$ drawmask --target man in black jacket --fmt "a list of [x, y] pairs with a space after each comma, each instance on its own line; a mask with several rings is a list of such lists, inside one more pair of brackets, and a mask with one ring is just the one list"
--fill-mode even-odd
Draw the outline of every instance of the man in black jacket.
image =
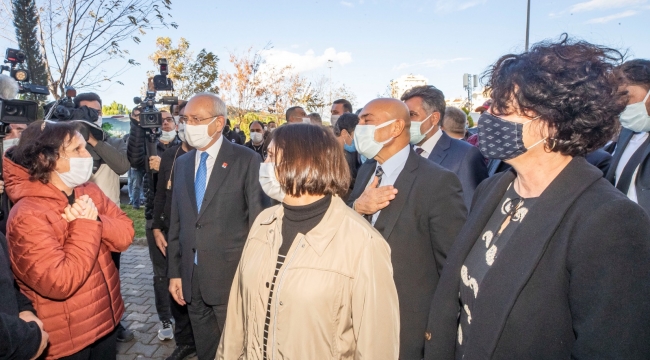
[[163, 340], [173, 339], [172, 315], [170, 307], [170, 300], [167, 292], [168, 280], [166, 275], [167, 267], [167, 261], [156, 245], [155, 238], [152, 231], [155, 192], [158, 179], [158, 172], [162, 156], [166, 150], [181, 143], [176, 136], [176, 125], [174, 119], [168, 111], [161, 111], [163, 122], [160, 138], [156, 140], [157, 155], [152, 155], [147, 160], [146, 151], [146, 131], [139, 124], [139, 117], [136, 109], [131, 117], [131, 126], [128, 144], [128, 157], [132, 167], [138, 169], [144, 169], [147, 161], [150, 171], [146, 172], [143, 181], [143, 189], [145, 193], [145, 203], [146, 237], [154, 272], [153, 281], [156, 309], [162, 326], [158, 331], [158, 339]]
[[30, 300], [20, 292], [11, 270], [6, 238], [0, 233], [0, 359], [28, 359], [37, 358], [44, 350], [48, 343], [49, 336], [43, 329], [43, 324], [36, 316], [35, 311]]
[[[181, 144], [170, 147], [162, 154], [155, 194], [153, 212], [152, 231], [158, 251], [151, 249], [149, 250], [155, 254], [151, 256], [160, 259], [161, 255], [166, 261], [157, 261], [158, 265], [164, 267], [164, 276], [166, 280], [165, 296], [172, 297], [168, 292], [167, 264], [166, 260], [167, 252], [167, 236], [169, 231], [173, 185], [172, 179], [177, 159], [192, 149], [187, 143], [185, 138], [184, 107], [188, 103], [184, 102], [179, 106], [178, 115], [178, 134]], [[175, 325], [173, 334], [176, 345], [174, 352], [165, 360], [182, 360], [196, 354], [193, 332], [186, 306], [182, 306], [174, 301], [169, 301], [170, 310], [175, 321]]]
[[243, 145], [254, 151], [260, 155], [262, 162], [266, 157], [267, 150], [264, 146], [265, 131], [262, 122], [255, 120], [250, 125], [250, 138], [252, 139]]
[[228, 298], [236, 269], [250, 229], [256, 218], [268, 203], [259, 181], [260, 156], [248, 148], [234, 144], [224, 139], [222, 133], [227, 115], [226, 104], [215, 94], [198, 94], [190, 100], [185, 109], [185, 135], [189, 145], [196, 148], [177, 159], [172, 180], [173, 191], [167, 253], [169, 267], [170, 291], [176, 302], [182, 305], [188, 304], [188, 310], [195, 337], [198, 360], [214, 359], [225, 321]]
[[[465, 222], [467, 211], [463, 201], [460, 181], [454, 173], [416, 154], [410, 146], [410, 118], [408, 109], [405, 104], [395, 99], [377, 99], [366, 105], [360, 115], [360, 121], [355, 130], [356, 146], [360, 153], [370, 159], [359, 170], [354, 189], [347, 203], [360, 214], [366, 217], [387, 241], [391, 248], [391, 256], [400, 309], [400, 360], [420, 360], [423, 356], [427, 319], [432, 298], [440, 276], [448, 251]], [[378, 150], [377, 143], [384, 144]]]

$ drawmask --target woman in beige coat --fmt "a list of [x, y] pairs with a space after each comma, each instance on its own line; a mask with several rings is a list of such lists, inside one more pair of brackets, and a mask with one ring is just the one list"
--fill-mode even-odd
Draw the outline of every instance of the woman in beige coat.
[[321, 127], [305, 124], [281, 126], [274, 132], [267, 159], [261, 166], [260, 181], [265, 192], [282, 204], [261, 212], [251, 230], [231, 290], [225, 327], [216, 359], [397, 359], [399, 347], [399, 315], [397, 294], [392, 275], [389, 246], [382, 237], [367, 221], [345, 205], [339, 196], [348, 189], [349, 171], [342, 150], [331, 133]]

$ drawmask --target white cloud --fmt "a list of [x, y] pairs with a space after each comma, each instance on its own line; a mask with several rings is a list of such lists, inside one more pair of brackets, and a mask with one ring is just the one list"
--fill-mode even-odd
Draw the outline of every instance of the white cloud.
[[332, 60], [335, 64], [344, 65], [352, 62], [352, 56], [350, 52], [338, 52], [333, 48], [327, 48], [322, 55], [318, 55], [311, 49], [303, 54], [295, 53], [289, 51], [273, 49], [262, 51], [262, 55], [266, 62], [265, 66], [272, 66], [281, 67], [289, 65], [293, 67], [294, 71], [299, 72], [309, 71], [327, 66], [328, 60]]
[[292, 43], [291, 48], [295, 49], [300, 47], [300, 45], [298, 44], [293, 44]]
[[574, 5], [568, 8], [567, 12], [575, 13], [580, 12], [584, 12], [598, 10], [603, 10], [619, 8], [638, 5], [646, 3], [649, 0], [588, 0], [590, 1], [581, 2]]
[[340, 4], [347, 7], [353, 7], [354, 5], [353, 3], [345, 1], [341, 1]]
[[435, 7], [437, 12], [445, 12], [462, 11], [475, 6], [483, 4], [487, 2], [487, 0], [466, 0], [462, 1], [456, 0], [437, 0]]
[[452, 59], [430, 59], [422, 62], [407, 64], [409, 63], [402, 63], [394, 68], [394, 70], [401, 70], [413, 67], [424, 67], [437, 68], [441, 68], [448, 64], [463, 61], [469, 60], [471, 58], [454, 58]]
[[589, 24], [601, 24], [609, 22], [613, 20], [619, 19], [636, 15], [639, 12], [634, 10], [629, 10], [623, 12], [603, 17], [595, 18], [588, 21], [586, 22]]

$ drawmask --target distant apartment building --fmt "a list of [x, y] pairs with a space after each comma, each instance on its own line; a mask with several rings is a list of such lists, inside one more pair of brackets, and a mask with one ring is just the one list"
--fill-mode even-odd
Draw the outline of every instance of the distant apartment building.
[[410, 75], [404, 75], [397, 79], [390, 81], [390, 87], [391, 97], [399, 99], [404, 93], [414, 87], [418, 86], [427, 85], [428, 81], [424, 76], [418, 75], [408, 74]]

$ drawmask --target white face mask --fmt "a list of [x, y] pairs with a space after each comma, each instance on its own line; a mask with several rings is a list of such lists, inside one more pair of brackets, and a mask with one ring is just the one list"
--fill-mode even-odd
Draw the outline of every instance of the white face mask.
[[169, 131], [165, 131], [163, 130], [161, 135], [160, 140], [164, 142], [171, 142], [175, 138], [177, 134], [176, 130]]
[[92, 174], [93, 166], [93, 157], [82, 158], [78, 158], [68, 158], [70, 165], [70, 169], [68, 172], [60, 173], [55, 171], [64, 184], [70, 188], [74, 188], [87, 182], [90, 178]]
[[3, 142], [3, 151], [5, 152], [11, 147], [18, 145], [20, 139], [18, 138], [14, 138], [12, 139], [4, 139]]
[[650, 90], [643, 101], [636, 103], [628, 105], [625, 109], [620, 115], [619, 119], [622, 126], [636, 132], [646, 132], [650, 131], [650, 116], [646, 108], [646, 102], [650, 96]]
[[393, 140], [393, 137], [383, 142], [377, 142], [375, 139], [375, 130], [388, 126], [396, 121], [396, 119], [385, 122], [379, 126], [371, 125], [357, 125], [354, 132], [354, 141], [357, 151], [362, 155], [369, 159], [373, 158], [382, 150], [383, 146]]
[[277, 201], [282, 202], [286, 196], [276, 176], [274, 163], [261, 163], [260, 165], [259, 178], [260, 184], [262, 188], [266, 195], [273, 199]]
[[183, 142], [186, 142], [185, 131], [185, 125], [186, 124], [182, 123], [178, 125], [178, 135], [179, 139]]
[[340, 117], [340, 115], [331, 115], [330, 124], [331, 122], [332, 127], [334, 127], [335, 126], [337, 122]]
[[193, 147], [197, 149], [203, 149], [211, 142], [213, 138], [218, 132], [218, 131], [210, 137], [208, 126], [215, 122], [217, 117], [215, 117], [209, 124], [203, 125], [191, 125], [187, 124], [185, 128], [185, 136], [188, 144]]
[[175, 124], [179, 124], [180, 115], [175, 115], [177, 116], [173, 116]]
[[302, 118], [303, 123], [310, 124], [311, 124], [311, 119], [308, 117], [304, 118]]
[[101, 128], [103, 123], [103, 118], [100, 116], [98, 116], [98, 118], [96, 122], [94, 123]]
[[411, 121], [410, 134], [411, 138], [410, 139], [410, 143], [414, 145], [420, 143], [426, 136], [430, 132], [434, 129], [434, 125], [431, 126], [430, 129], [423, 133], [421, 133], [421, 125], [429, 119], [433, 114], [433, 113], [421, 121]]
[[250, 135], [251, 140], [253, 144], [258, 144], [262, 142], [263, 140], [263, 134], [261, 133], [255, 132], [251, 132]]

